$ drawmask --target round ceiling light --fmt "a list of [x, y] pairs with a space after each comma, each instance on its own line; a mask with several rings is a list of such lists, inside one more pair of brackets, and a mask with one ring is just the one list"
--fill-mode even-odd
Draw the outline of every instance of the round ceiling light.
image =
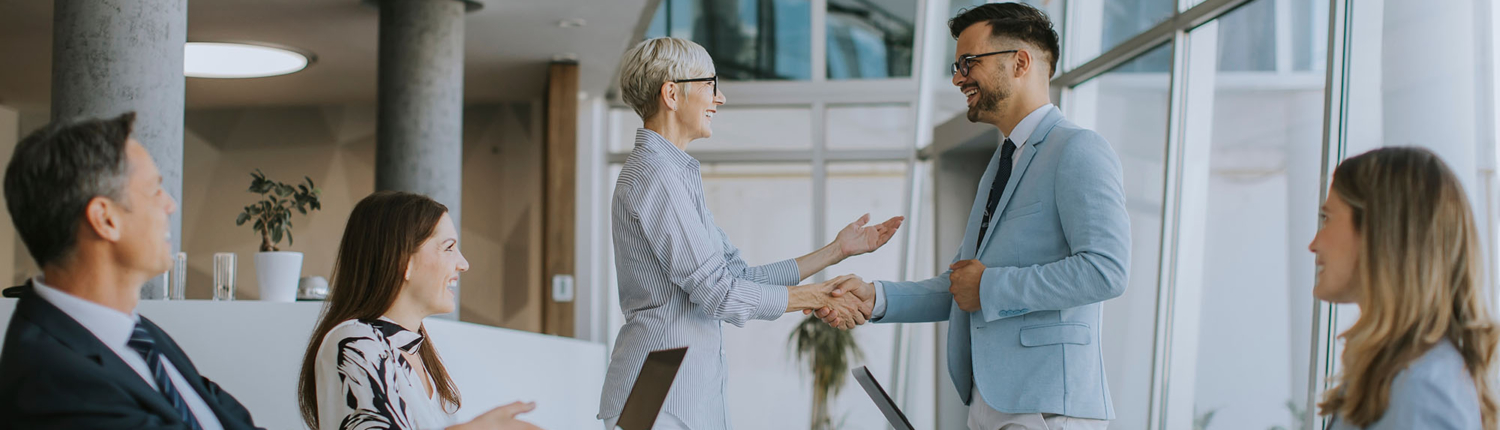
[[184, 72], [187, 77], [204, 78], [250, 78], [276, 76], [297, 72], [308, 66], [313, 58], [310, 54], [305, 54], [286, 49], [269, 46], [238, 43], [190, 42], [185, 45]]

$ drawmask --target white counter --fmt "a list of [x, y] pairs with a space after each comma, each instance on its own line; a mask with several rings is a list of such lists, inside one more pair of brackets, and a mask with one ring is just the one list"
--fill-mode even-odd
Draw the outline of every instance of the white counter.
[[[439, 319], [429, 319], [424, 323], [462, 395], [463, 405], [457, 416], [465, 421], [496, 406], [518, 400], [538, 402], [537, 410], [522, 417], [546, 429], [594, 429], [603, 427], [595, 417], [604, 376], [607, 354], [603, 344]], [[138, 311], [165, 329], [185, 351], [201, 373], [219, 384], [250, 410], [257, 424], [268, 429], [302, 429], [296, 398], [296, 385], [301, 359], [322, 303], [269, 303], [253, 301], [218, 302], [204, 301], [141, 301]], [[7, 327], [17, 300], [0, 298], [0, 329]]]

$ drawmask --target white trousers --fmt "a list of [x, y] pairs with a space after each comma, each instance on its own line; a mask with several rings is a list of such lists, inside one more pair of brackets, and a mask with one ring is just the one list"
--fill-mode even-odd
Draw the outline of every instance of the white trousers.
[[1105, 430], [1109, 422], [1105, 420], [1098, 420], [1077, 418], [1054, 414], [1031, 413], [1025, 414], [1013, 414], [1001, 412], [993, 409], [984, 401], [975, 383], [972, 389], [972, 400], [970, 404], [968, 420], [968, 426], [970, 430]]

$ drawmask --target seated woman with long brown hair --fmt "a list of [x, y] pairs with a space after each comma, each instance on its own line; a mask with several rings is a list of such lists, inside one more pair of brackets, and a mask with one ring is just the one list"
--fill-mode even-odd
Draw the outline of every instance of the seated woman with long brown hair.
[[460, 404], [460, 395], [421, 322], [427, 316], [453, 312], [455, 296], [452, 288], [469, 265], [458, 249], [456, 230], [445, 206], [423, 195], [401, 192], [377, 192], [360, 201], [350, 215], [338, 252], [330, 295], [306, 349], [299, 380], [298, 394], [302, 418], [312, 429], [489, 429], [524, 430], [537, 428], [513, 417], [533, 409], [535, 404], [517, 402], [488, 411], [470, 422], [455, 425], [453, 416]]
[[1490, 314], [1481, 273], [1483, 265], [1474, 218], [1464, 190], [1454, 173], [1434, 154], [1421, 148], [1391, 147], [1371, 151], [1343, 161], [1334, 172], [1330, 193], [1322, 209], [1323, 225], [1309, 247], [1316, 255], [1319, 270], [1314, 295], [1323, 301], [1358, 304], [1359, 320], [1340, 336], [1347, 343], [1341, 357], [1343, 368], [1319, 405], [1322, 415], [1332, 415], [1331, 429], [1496, 429], [1497, 406], [1490, 380], [1498, 332]]

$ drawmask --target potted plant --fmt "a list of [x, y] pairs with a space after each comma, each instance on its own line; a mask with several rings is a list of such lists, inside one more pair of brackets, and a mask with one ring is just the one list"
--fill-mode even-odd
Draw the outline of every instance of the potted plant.
[[800, 323], [790, 336], [789, 342], [794, 343], [798, 360], [807, 362], [813, 377], [813, 407], [810, 426], [811, 430], [828, 430], [837, 428], [832, 421], [829, 409], [829, 400], [841, 390], [846, 376], [849, 372], [850, 359], [863, 360], [863, 355], [850, 331], [837, 329], [826, 324], [814, 316], [809, 316]]
[[245, 207], [236, 220], [236, 225], [242, 225], [253, 220], [253, 230], [261, 236], [260, 252], [254, 257], [261, 301], [295, 302], [303, 255], [299, 252], [283, 252], [277, 246], [284, 237], [291, 247], [293, 241], [291, 216], [293, 210], [305, 215], [310, 211], [322, 209], [319, 199], [321, 192], [309, 177], [304, 177], [306, 183], [295, 186], [269, 180], [259, 168], [251, 172], [252, 182], [248, 191], [261, 195], [260, 201]]

